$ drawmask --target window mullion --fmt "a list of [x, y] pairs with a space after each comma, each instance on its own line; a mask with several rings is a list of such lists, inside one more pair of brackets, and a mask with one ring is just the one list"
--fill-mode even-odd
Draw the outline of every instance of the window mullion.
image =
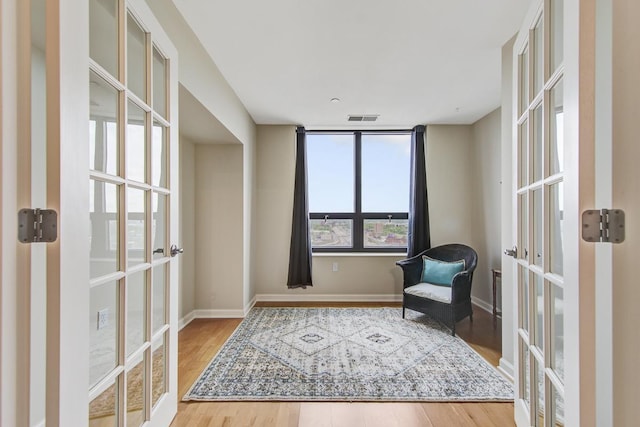
[[354, 154], [355, 166], [354, 170], [355, 172], [355, 207], [353, 227], [353, 251], [361, 251], [363, 248], [363, 234], [362, 199], [362, 178], [361, 174], [362, 168], [362, 132], [355, 132], [355, 156]]

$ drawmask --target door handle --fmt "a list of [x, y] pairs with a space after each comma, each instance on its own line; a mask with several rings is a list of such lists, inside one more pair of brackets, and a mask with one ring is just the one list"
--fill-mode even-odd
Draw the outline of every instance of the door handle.
[[176, 255], [181, 254], [184, 252], [183, 248], [178, 248], [175, 244], [171, 246], [170, 251], [171, 257], [175, 257]]
[[517, 246], [515, 246], [511, 249], [505, 249], [504, 254], [508, 256], [510, 256], [514, 258], [517, 258]]

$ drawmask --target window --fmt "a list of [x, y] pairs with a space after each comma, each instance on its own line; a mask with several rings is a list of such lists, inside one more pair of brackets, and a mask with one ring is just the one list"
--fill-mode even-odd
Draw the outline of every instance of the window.
[[411, 132], [363, 132], [332, 133], [307, 132], [307, 164], [311, 240], [313, 252], [405, 252], [407, 247]]

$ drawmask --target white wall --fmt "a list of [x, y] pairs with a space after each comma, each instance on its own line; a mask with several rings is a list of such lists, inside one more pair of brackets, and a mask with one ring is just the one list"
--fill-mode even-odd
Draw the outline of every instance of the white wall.
[[[30, 408], [30, 425], [37, 425], [44, 421], [45, 417], [46, 337], [46, 247], [39, 245], [31, 245], [31, 337]], [[32, 117], [31, 129], [32, 153], [31, 178], [32, 182], [31, 190], [32, 206], [46, 206], [46, 96], [46, 72], [45, 53], [33, 44], [32, 49], [31, 103]], [[44, 11], [44, 4], [39, 4], [39, 11]]]
[[199, 145], [195, 146], [195, 252], [195, 310], [243, 310], [244, 257], [243, 230], [244, 223], [243, 210], [243, 146], [239, 144], [229, 145]]
[[[474, 207], [472, 213], [472, 219], [474, 248], [478, 253], [479, 260], [473, 283], [472, 295], [487, 305], [492, 304], [492, 269], [500, 269], [501, 265], [501, 172], [501, 110], [497, 109], [481, 119], [472, 126], [473, 138], [472, 150], [473, 168], [473, 192], [472, 196]], [[496, 299], [500, 308], [500, 293]]]
[[640, 198], [638, 192], [640, 173], [637, 161], [640, 156], [637, 126], [640, 109], [638, 102], [640, 88], [637, 83], [637, 77], [640, 70], [640, 61], [637, 53], [640, 49], [640, 32], [636, 22], [640, 12], [640, 4], [636, 1], [625, 0], [612, 2], [613, 11], [612, 90], [612, 108], [611, 112], [613, 136], [613, 180], [612, 207], [624, 210], [626, 217], [626, 240], [619, 244], [613, 244], [612, 309], [613, 318], [612, 333], [613, 394], [612, 399], [613, 426], [629, 426], [638, 424], [638, 397], [640, 393], [640, 372], [637, 365], [640, 343], [638, 335], [640, 288], [637, 284], [637, 255], [640, 250], [640, 228], [637, 221], [640, 216]]
[[191, 141], [180, 136], [180, 234], [181, 246], [184, 250], [183, 256], [179, 257], [181, 277], [180, 276], [179, 293], [178, 318], [182, 319], [195, 309], [195, 262], [196, 256], [195, 243], [195, 146]]
[[16, 198], [17, 178], [17, 137], [18, 133], [17, 118], [17, 67], [13, 66], [17, 60], [17, 0], [0, 0], [0, 97], [2, 104], [0, 111], [0, 214], [2, 224], [0, 228], [0, 389], [0, 425], [12, 426], [25, 421], [29, 403], [19, 394], [25, 381], [19, 375], [23, 356], [19, 352], [16, 344], [24, 328], [19, 328], [20, 322], [18, 291], [16, 285], [18, 276], [16, 250], [17, 244], [17, 230], [15, 226], [15, 212], [19, 209]]

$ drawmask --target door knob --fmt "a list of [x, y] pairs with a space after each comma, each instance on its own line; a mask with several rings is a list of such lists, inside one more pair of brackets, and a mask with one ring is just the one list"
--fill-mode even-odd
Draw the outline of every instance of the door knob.
[[183, 248], [178, 248], [175, 244], [171, 246], [170, 251], [171, 257], [175, 257], [176, 255], [181, 254], [184, 252]]
[[504, 254], [512, 257], [515, 258], [517, 257], [517, 246], [515, 246], [511, 249], [506, 249], [504, 252]]

